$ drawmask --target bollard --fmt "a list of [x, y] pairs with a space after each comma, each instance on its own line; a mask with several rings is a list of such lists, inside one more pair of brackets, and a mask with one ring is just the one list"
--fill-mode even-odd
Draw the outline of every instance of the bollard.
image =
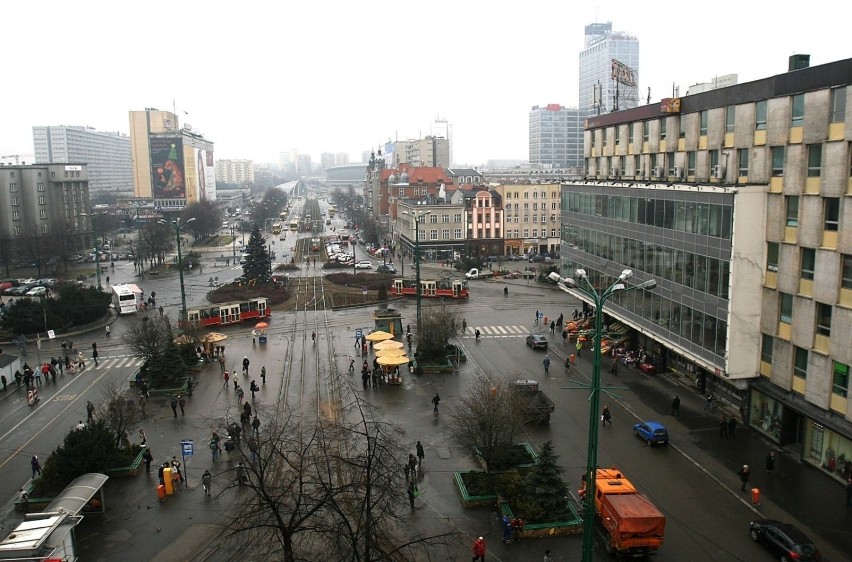
[[570, 354], [569, 359], [571, 364], [574, 364], [575, 362], [575, 354]]
[[751, 492], [752, 500], [753, 505], [757, 506], [760, 505], [760, 491], [759, 489], [755, 487], [756, 488], [752, 488]]

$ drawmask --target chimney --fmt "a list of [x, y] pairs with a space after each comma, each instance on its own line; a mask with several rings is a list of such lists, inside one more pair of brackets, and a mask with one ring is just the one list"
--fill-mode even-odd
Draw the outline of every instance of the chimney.
[[806, 54], [794, 54], [789, 57], [788, 71], [803, 69], [809, 67], [809, 63], [810, 55]]

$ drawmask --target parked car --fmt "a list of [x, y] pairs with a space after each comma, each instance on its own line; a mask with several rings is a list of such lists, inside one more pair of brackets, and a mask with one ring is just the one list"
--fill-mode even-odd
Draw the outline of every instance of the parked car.
[[635, 423], [633, 427], [635, 435], [646, 441], [649, 446], [655, 444], [668, 444], [669, 439], [669, 435], [665, 426], [659, 422], [653, 421]]
[[376, 270], [376, 274], [377, 273], [396, 274], [398, 272], [392, 264], [384, 264], [378, 266]]
[[526, 345], [527, 345], [534, 349], [548, 349], [548, 342], [545, 336], [541, 334], [529, 334], [526, 338]]
[[749, 527], [751, 539], [763, 546], [772, 553], [775, 558], [783, 561], [812, 562], [821, 560], [821, 554], [816, 546], [805, 534], [792, 524], [784, 523], [770, 519], [752, 520]]
[[372, 265], [371, 261], [363, 260], [356, 263], [355, 266], [356, 269], [372, 269]]
[[45, 296], [47, 289], [42, 286], [36, 286], [31, 289], [25, 293], [25, 296], [38, 297]]

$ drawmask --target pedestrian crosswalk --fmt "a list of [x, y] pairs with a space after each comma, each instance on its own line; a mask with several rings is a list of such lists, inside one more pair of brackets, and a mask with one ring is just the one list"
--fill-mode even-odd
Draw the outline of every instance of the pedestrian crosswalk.
[[468, 326], [464, 332], [464, 337], [475, 337], [476, 330], [479, 329], [481, 336], [500, 337], [524, 337], [532, 332], [527, 327], [521, 326]]
[[114, 368], [131, 368], [140, 367], [144, 364], [144, 360], [129, 355], [127, 356], [112, 356], [108, 357], [102, 356], [98, 358], [98, 365], [95, 365], [94, 360], [90, 357], [86, 357], [85, 362], [86, 366], [85, 370], [102, 370]]

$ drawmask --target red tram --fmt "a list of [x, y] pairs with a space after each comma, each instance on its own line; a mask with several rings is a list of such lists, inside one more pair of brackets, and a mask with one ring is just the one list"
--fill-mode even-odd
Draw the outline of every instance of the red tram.
[[[469, 290], [467, 280], [451, 279], [430, 279], [428, 280], [421, 280], [421, 296], [425, 298], [436, 298], [465, 299], [469, 298]], [[416, 280], [412, 279], [395, 279], [391, 288], [391, 293], [396, 296], [416, 296], [417, 292], [416, 287]]]
[[268, 320], [272, 317], [267, 297], [259, 297], [250, 299], [210, 305], [205, 307], [191, 308], [187, 310], [187, 323], [194, 326], [198, 326], [203, 328], [238, 324], [243, 322]]

